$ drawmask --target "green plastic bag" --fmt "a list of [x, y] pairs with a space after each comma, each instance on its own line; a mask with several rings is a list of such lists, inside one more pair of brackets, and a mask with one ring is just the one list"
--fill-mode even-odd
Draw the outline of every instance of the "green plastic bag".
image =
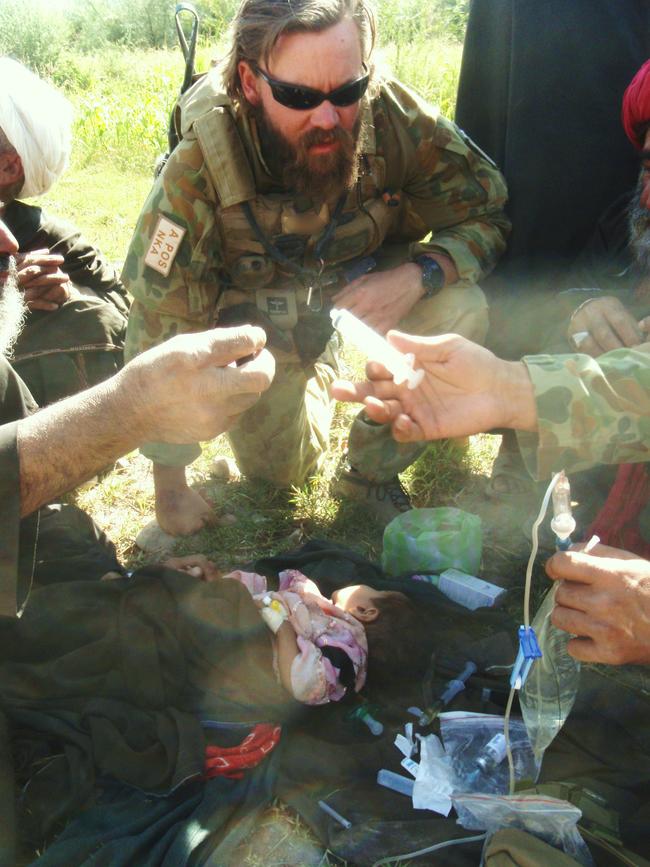
[[392, 577], [404, 574], [438, 574], [448, 568], [454, 568], [475, 576], [479, 570], [482, 548], [482, 534], [480, 517], [453, 507], [412, 509], [393, 519], [384, 530], [382, 564], [385, 573]]

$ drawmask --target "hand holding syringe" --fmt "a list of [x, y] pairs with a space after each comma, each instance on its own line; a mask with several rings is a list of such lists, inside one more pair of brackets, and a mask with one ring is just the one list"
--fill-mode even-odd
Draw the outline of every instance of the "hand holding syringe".
[[333, 325], [340, 334], [362, 352], [371, 360], [380, 362], [393, 376], [394, 383], [398, 385], [406, 382], [409, 389], [414, 389], [419, 385], [424, 376], [424, 369], [413, 370], [414, 355], [403, 354], [389, 344], [387, 340], [346, 309], [333, 308], [330, 312]]

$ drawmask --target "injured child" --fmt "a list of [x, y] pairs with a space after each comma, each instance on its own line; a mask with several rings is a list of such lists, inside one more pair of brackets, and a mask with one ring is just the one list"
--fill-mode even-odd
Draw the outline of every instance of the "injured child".
[[262, 618], [274, 634], [274, 662], [281, 684], [300, 702], [313, 705], [339, 700], [351, 690], [358, 692], [365, 683], [369, 658], [387, 674], [386, 666], [400, 667], [403, 657], [409, 658], [410, 648], [400, 641], [401, 652], [390, 639], [398, 634], [413, 634], [420, 620], [415, 606], [404, 594], [397, 591], [377, 590], [366, 585], [351, 585], [335, 591], [330, 600], [323, 596], [314, 582], [296, 570], [287, 570], [280, 573], [280, 586], [277, 592], [268, 592], [266, 577], [239, 571], [228, 573], [224, 578], [238, 580], [247, 587], [260, 611]]
[[[323, 597], [313, 582], [294, 569], [283, 573], [278, 591], [269, 590], [262, 575], [239, 572], [210, 581], [196, 579], [190, 566], [183, 571], [161, 566], [141, 569], [133, 577], [114, 580], [65, 582], [35, 588], [22, 618], [0, 624], [0, 638], [5, 649], [0, 666], [0, 702], [12, 730], [19, 733], [19, 760], [16, 764], [16, 780], [22, 787], [20, 818], [29, 817], [29, 838], [40, 846], [62, 822], [96, 799], [98, 781], [111, 779], [144, 792], [165, 796], [190, 783], [221, 775], [240, 778], [244, 769], [255, 767], [277, 745], [281, 725], [297, 717], [301, 702], [317, 705], [339, 700], [362, 689], [376, 649], [380, 663], [395, 655], [390, 638], [418, 619], [418, 611], [404, 594], [357, 585], [340, 590], [332, 601]], [[44, 795], [56, 822], [35, 803]]]

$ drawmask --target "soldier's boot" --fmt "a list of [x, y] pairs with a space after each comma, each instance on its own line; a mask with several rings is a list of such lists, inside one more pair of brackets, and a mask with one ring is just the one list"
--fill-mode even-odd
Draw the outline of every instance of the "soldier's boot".
[[427, 447], [421, 443], [397, 443], [392, 437], [388, 426], [375, 424], [362, 410], [354, 421], [350, 430], [347, 457], [348, 465], [341, 475], [335, 490], [336, 495], [360, 500], [382, 521], [386, 523], [411, 508], [410, 500], [399, 479], [398, 473], [407, 468]]
[[353, 468], [345, 468], [335, 486], [335, 492], [337, 496], [361, 501], [365, 509], [371, 511], [382, 524], [387, 524], [399, 515], [411, 509], [411, 502], [408, 494], [401, 484], [397, 475], [387, 481], [379, 482], [372, 481], [366, 478]]

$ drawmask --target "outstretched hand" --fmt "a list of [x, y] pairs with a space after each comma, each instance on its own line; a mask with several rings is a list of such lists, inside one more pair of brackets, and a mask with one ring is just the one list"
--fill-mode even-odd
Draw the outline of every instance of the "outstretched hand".
[[389, 342], [403, 353], [412, 353], [415, 357], [415, 367], [424, 369], [426, 375], [418, 388], [410, 390], [404, 385], [396, 386], [389, 371], [373, 361], [367, 367], [368, 381], [364, 383], [334, 382], [331, 391], [336, 400], [363, 402], [367, 413], [377, 423], [390, 423], [395, 440], [406, 442], [463, 436], [498, 427], [513, 427], [523, 430], [536, 430], [537, 419], [532, 386], [524, 364], [503, 361], [486, 349], [457, 335], [445, 335], [437, 337], [414, 337], [394, 331], [387, 335]]
[[235, 328], [220, 328], [195, 334], [178, 336], [134, 358], [118, 375], [125, 382], [122, 394], [129, 404], [129, 422], [137, 425], [139, 442], [154, 441], [173, 443], [189, 443], [213, 438], [233, 425], [241, 413], [251, 407], [271, 384], [275, 369], [273, 356], [264, 348], [266, 338], [263, 330], [253, 326], [242, 326]]
[[630, 552], [598, 544], [588, 555], [576, 549], [554, 554], [545, 565], [550, 579], [560, 582], [556, 592], [556, 604], [551, 618], [554, 625], [577, 636], [568, 642], [568, 652], [580, 661], [615, 665], [630, 664], [650, 664], [650, 562]]

